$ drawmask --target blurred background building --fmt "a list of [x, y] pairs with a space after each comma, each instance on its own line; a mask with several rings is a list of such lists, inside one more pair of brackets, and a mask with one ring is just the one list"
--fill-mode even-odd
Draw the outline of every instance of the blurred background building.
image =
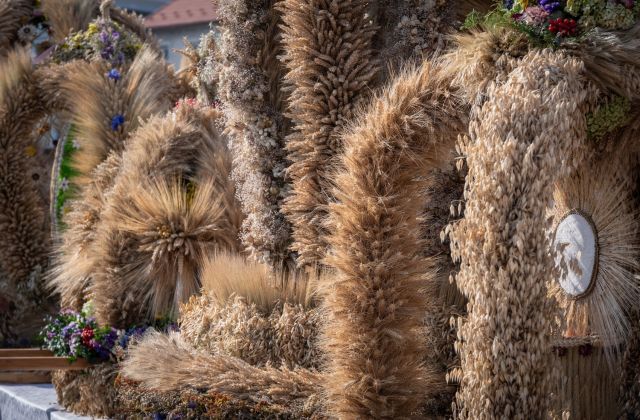
[[134, 11], [142, 15], [148, 15], [154, 12], [163, 6], [171, 2], [171, 0], [117, 0], [116, 3], [118, 7]]
[[177, 70], [183, 57], [174, 50], [184, 48], [184, 37], [196, 47], [199, 43], [201, 36], [209, 31], [210, 27], [216, 29], [218, 19], [215, 6], [211, 0], [157, 0], [135, 1], [121, 1], [124, 8], [126, 2], [131, 5], [130, 10], [148, 10], [145, 22], [157, 37], [168, 62], [174, 65]]

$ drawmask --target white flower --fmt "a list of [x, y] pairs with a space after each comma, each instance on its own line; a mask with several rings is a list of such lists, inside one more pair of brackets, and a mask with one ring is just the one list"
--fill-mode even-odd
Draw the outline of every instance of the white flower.
[[72, 141], [72, 145], [74, 149], [78, 149], [80, 148], [80, 144], [78, 140], [74, 138]]
[[62, 191], [67, 191], [67, 188], [68, 190], [70, 184], [68, 179], [67, 178], [63, 178], [61, 182], [61, 187]]

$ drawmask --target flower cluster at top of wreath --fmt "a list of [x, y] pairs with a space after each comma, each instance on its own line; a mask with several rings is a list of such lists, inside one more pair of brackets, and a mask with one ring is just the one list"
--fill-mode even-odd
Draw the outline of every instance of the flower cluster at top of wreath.
[[88, 25], [87, 30], [74, 33], [65, 39], [63, 43], [57, 47], [53, 57], [59, 62], [65, 62], [75, 59], [95, 60], [101, 59], [110, 63], [115, 66], [120, 65], [133, 59], [138, 51], [142, 46], [141, 40], [134, 34], [128, 31], [116, 22], [99, 17]]
[[599, 27], [610, 30], [619, 29], [627, 29], [634, 25], [640, 12], [640, 3], [633, 0], [568, 0], [564, 1], [554, 0], [505, 0], [503, 5], [516, 27], [529, 34], [548, 41], [578, 36], [595, 27]]
[[40, 333], [40, 337], [43, 343], [43, 347], [53, 352], [56, 356], [65, 357], [71, 362], [81, 358], [93, 363], [102, 362], [109, 360], [119, 360], [130, 343], [140, 338], [150, 328], [167, 331], [177, 329], [177, 325], [168, 318], [159, 318], [152, 325], [134, 326], [125, 330], [117, 330], [108, 326], [99, 326], [92, 314], [92, 305], [89, 301], [80, 312], [69, 309], [64, 309], [56, 315], [48, 318], [47, 323]]

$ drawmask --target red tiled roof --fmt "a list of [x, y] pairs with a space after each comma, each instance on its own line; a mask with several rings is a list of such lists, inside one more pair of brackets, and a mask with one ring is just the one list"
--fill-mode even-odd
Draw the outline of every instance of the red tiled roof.
[[172, 0], [169, 4], [163, 7], [145, 19], [146, 25], [151, 28], [158, 28], [180, 26], [215, 21], [218, 19], [216, 9], [211, 0]]

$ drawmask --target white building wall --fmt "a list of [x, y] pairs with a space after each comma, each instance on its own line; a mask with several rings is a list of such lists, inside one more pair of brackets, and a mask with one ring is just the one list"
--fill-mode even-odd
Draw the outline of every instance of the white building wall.
[[158, 39], [161, 47], [169, 63], [174, 65], [174, 69], [179, 69], [182, 56], [173, 50], [179, 50], [184, 49], [184, 45], [183, 38], [187, 38], [196, 48], [199, 44], [201, 36], [207, 33], [210, 27], [208, 23], [194, 25], [174, 27], [159, 28], [153, 29], [153, 32]]

